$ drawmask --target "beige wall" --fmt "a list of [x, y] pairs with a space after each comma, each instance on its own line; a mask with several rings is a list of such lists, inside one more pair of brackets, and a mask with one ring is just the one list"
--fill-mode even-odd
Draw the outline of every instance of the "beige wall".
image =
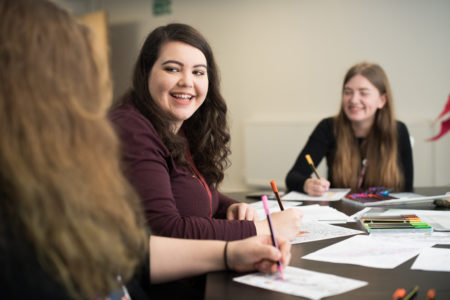
[[[86, 1], [86, 7], [107, 10], [110, 23], [110, 39], [112, 46], [112, 65], [117, 95], [128, 85], [131, 68], [140, 46], [148, 33], [157, 26], [173, 22], [183, 22], [194, 26], [204, 34], [213, 47], [222, 77], [222, 90], [229, 106], [232, 137], [232, 167], [227, 170], [222, 190], [227, 191], [247, 189], [244, 179], [244, 122], [246, 118], [282, 120], [288, 119], [315, 121], [335, 113], [339, 107], [340, 87], [345, 71], [353, 64], [364, 59], [379, 63], [387, 73], [393, 88], [397, 117], [409, 124], [428, 122], [435, 118], [443, 107], [450, 91], [450, 0], [382, 0], [378, 1], [348, 0], [172, 0], [172, 14], [156, 17], [152, 15], [152, 0], [122, 1], [110, 0], [105, 1]], [[450, 184], [450, 159], [434, 163], [441, 167], [434, 184]], [[450, 153], [450, 135], [446, 135], [439, 145], [441, 153]], [[425, 154], [415, 150], [415, 161], [420, 162]], [[283, 147], [269, 144], [268, 147]]]

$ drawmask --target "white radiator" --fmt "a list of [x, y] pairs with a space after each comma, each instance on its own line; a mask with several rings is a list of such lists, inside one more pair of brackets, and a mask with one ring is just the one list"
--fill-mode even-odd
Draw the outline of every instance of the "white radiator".
[[[246, 121], [244, 126], [245, 164], [244, 170], [246, 183], [252, 187], [270, 188], [269, 180], [275, 180], [280, 188], [285, 188], [285, 176], [294, 163], [296, 159], [319, 120], [310, 121], [292, 120], [267, 120], [263, 118], [253, 118]], [[433, 128], [431, 121], [405, 121], [410, 134], [414, 141], [413, 149], [414, 167], [414, 186], [441, 186], [450, 184], [450, 133], [435, 142], [429, 142], [425, 140], [435, 134], [438, 128]], [[324, 158], [318, 168], [319, 173], [326, 177], [327, 172], [325, 158]]]

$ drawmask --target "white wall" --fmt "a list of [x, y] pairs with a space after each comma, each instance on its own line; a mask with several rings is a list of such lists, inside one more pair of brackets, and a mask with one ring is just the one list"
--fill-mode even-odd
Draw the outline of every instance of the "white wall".
[[[222, 90], [229, 107], [232, 138], [232, 167], [227, 170], [222, 190], [227, 191], [243, 190], [247, 187], [244, 181], [244, 121], [249, 118], [317, 120], [338, 112], [341, 82], [346, 71], [351, 65], [362, 60], [377, 62], [385, 69], [393, 88], [397, 117], [409, 124], [431, 121], [440, 113], [450, 92], [450, 1], [446, 0], [339, 0], [172, 0], [172, 14], [156, 17], [152, 15], [152, 0], [121, 1], [117, 0], [100, 1], [90, 1], [90, 7], [107, 9], [111, 26], [113, 69], [117, 93], [121, 92], [129, 83], [131, 68], [140, 46], [148, 33], [157, 26], [173, 22], [189, 23], [203, 33], [213, 47], [222, 77]], [[433, 162], [440, 167], [439, 175], [434, 184], [450, 184], [450, 160]], [[440, 143], [438, 152], [450, 153], [449, 134]], [[421, 160], [423, 154], [415, 150], [415, 160]]]

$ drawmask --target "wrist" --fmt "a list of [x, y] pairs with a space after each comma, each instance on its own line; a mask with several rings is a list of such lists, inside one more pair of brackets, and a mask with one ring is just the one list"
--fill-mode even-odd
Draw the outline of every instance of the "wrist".
[[223, 256], [224, 266], [226, 271], [230, 271], [231, 270], [228, 260], [228, 251], [229, 241], [226, 241], [224, 247]]
[[256, 234], [259, 235], [263, 235], [268, 234], [268, 232], [267, 227], [268, 229], [267, 221], [265, 220], [261, 220], [259, 221], [254, 221], [254, 222], [256, 229]]
[[309, 178], [305, 180], [303, 186], [303, 191], [306, 193], [308, 193], [307, 186], [308, 188], [308, 181], [311, 179]]

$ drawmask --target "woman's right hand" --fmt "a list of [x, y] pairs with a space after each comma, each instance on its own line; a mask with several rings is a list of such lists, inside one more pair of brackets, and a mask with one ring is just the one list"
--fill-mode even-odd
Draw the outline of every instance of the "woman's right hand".
[[[297, 234], [300, 230], [303, 213], [299, 209], [291, 208], [286, 210], [274, 213], [271, 214], [271, 217], [273, 228], [277, 237], [279, 236], [291, 240], [295, 238]], [[270, 235], [270, 231], [267, 219], [260, 221], [256, 221], [255, 224], [257, 232], [257, 235]]]
[[277, 261], [279, 260], [285, 268], [289, 264], [291, 256], [291, 245], [287, 239], [277, 236], [278, 249], [273, 246], [270, 235], [260, 235], [241, 240], [233, 241], [228, 244], [228, 265], [230, 269], [240, 272], [246, 272], [255, 270], [266, 273], [273, 273], [277, 272]]
[[305, 182], [303, 188], [306, 193], [311, 196], [321, 196], [328, 191], [330, 186], [330, 182], [327, 180], [323, 178], [318, 179], [314, 178], [308, 178]]

